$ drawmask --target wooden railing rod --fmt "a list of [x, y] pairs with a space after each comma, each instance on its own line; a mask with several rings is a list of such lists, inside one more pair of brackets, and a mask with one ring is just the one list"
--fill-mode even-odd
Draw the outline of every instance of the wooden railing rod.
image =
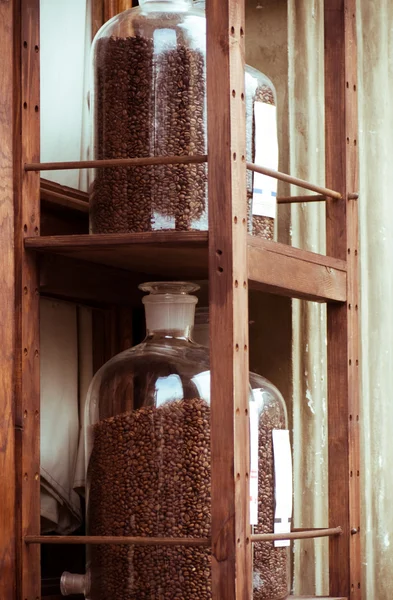
[[128, 167], [156, 165], [181, 164], [190, 164], [207, 163], [207, 155], [186, 155], [184, 156], [164, 156], [118, 159], [91, 160], [89, 161], [77, 161], [42, 163], [27, 163], [23, 166], [25, 171], [41, 171], [64, 170], [81, 169], [119, 167]]
[[[25, 171], [41, 171], [64, 170], [98, 168], [123, 167], [176, 164], [195, 164], [206, 163], [208, 159], [207, 155], [197, 155], [193, 156], [187, 155], [185, 156], [164, 156], [118, 159], [91, 160], [89, 161], [77, 161], [42, 163], [27, 163], [23, 166]], [[252, 171], [264, 174], [279, 180], [284, 181], [315, 192], [320, 195], [338, 199], [343, 198], [339, 192], [320, 186], [315, 185], [309, 182], [284, 173], [251, 163], [247, 163], [247, 168]], [[308, 199], [297, 201], [310, 201], [308, 196], [304, 197]], [[295, 195], [291, 200], [287, 197], [289, 201], [294, 201]], [[314, 200], [322, 200], [322, 198], [314, 198]], [[355, 194], [350, 195], [354, 198]]]
[[274, 178], [297, 186], [317, 193], [331, 198], [338, 199], [342, 199], [342, 195], [338, 192], [321, 186], [315, 185], [311, 183], [306, 181], [286, 174], [281, 172], [277, 171], [264, 167], [256, 165], [253, 163], [247, 163], [247, 168], [252, 171], [266, 175]]
[[[25, 544], [52, 544], [75, 545], [141, 545], [150, 546], [154, 545], [173, 546], [198, 546], [209, 547], [212, 541], [208, 538], [182, 538], [148, 537], [109, 536], [36, 536], [29, 535], [24, 538]], [[296, 529], [289, 533], [270, 534], [257, 534], [251, 535], [251, 541], [255, 543], [266, 541], [294, 539], [301, 539], [342, 535], [342, 527], [335, 528], [315, 529]]]
[[251, 541], [254, 543], [269, 541], [280, 540], [286, 540], [307, 539], [321, 537], [333, 536], [337, 536], [342, 534], [342, 527], [335, 527], [335, 528], [296, 530], [290, 533], [268, 534], [255, 534], [251, 536]]
[[277, 203], [280, 204], [303, 203], [304, 202], [317, 202], [326, 201], [327, 197], [325, 195], [315, 194], [310, 195], [288, 196], [281, 196], [277, 197]]
[[76, 545], [83, 545], [87, 544], [92, 545], [135, 545], [150, 546], [154, 545], [171, 546], [200, 546], [207, 547], [211, 546], [211, 540], [208, 538], [182, 538], [148, 537], [109, 536], [35, 536], [29, 535], [24, 538], [25, 544], [53, 544]]

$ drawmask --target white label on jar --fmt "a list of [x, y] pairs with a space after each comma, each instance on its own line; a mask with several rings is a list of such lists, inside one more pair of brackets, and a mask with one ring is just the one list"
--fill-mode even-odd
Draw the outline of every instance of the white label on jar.
[[[277, 128], [277, 114], [275, 106], [261, 102], [255, 102], [254, 107], [255, 133], [255, 164], [268, 168], [278, 170], [278, 151]], [[253, 185], [252, 214], [267, 217], [276, 218], [277, 180], [269, 176], [253, 172]]]
[[[272, 430], [273, 442], [274, 467], [275, 477], [275, 504], [274, 527], [274, 533], [289, 533], [291, 529], [292, 507], [292, 465], [290, 441], [288, 430]], [[276, 540], [273, 544], [277, 547], [290, 546], [290, 540]]]
[[250, 426], [250, 525], [258, 525], [258, 462], [259, 458], [258, 453], [259, 437], [258, 424], [258, 406], [256, 401], [251, 401], [249, 404]]

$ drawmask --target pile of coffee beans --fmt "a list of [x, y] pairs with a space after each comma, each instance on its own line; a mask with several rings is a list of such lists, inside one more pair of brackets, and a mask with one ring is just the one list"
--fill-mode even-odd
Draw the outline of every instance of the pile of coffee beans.
[[[88, 506], [88, 528], [91, 535], [143, 536], [152, 537], [209, 537], [211, 528], [210, 499], [210, 413], [208, 404], [199, 398], [172, 402], [157, 408], [147, 407], [102, 420], [94, 426], [94, 444], [89, 463], [88, 476], [89, 491]], [[201, 547], [157, 546], [102, 546], [91, 546], [92, 599], [97, 600], [176, 600], [211, 600], [210, 549]]]
[[[259, 86], [255, 92], [254, 96], [250, 99], [246, 98], [246, 120], [247, 124], [246, 133], [247, 159], [250, 163], [255, 161], [255, 130], [254, 107], [255, 102], [261, 102], [275, 106], [275, 101], [272, 88], [265, 84]], [[274, 240], [274, 223], [275, 219], [269, 217], [257, 215], [251, 215], [253, 192], [253, 172], [247, 171], [247, 196], [249, 216], [249, 221], [251, 221], [252, 234], [268, 240]]]
[[[100, 536], [193, 537], [211, 537], [210, 457], [210, 410], [206, 402], [200, 399], [173, 401], [158, 407], [146, 407], [101, 420], [94, 427], [94, 444], [88, 467], [88, 534]], [[90, 564], [92, 579], [92, 599], [97, 600], [183, 600], [211, 600], [210, 549], [201, 547], [106, 545], [90, 546]], [[259, 492], [258, 525], [254, 527], [254, 533], [271, 533], [274, 526], [274, 464], [272, 438], [272, 429], [285, 427], [283, 419], [267, 412], [261, 414], [259, 426]], [[254, 600], [278, 600], [287, 596], [287, 578], [288, 558], [287, 548], [275, 548], [273, 541], [254, 544], [253, 588]]]
[[[137, 34], [126, 38], [110, 37], [98, 39], [95, 46], [94, 135], [94, 158], [99, 159], [130, 158], [174, 155], [179, 156], [206, 154], [206, 86], [205, 57], [201, 51], [190, 48], [179, 33], [176, 48], [163, 46], [158, 52], [151, 38]], [[208, 230], [207, 191], [207, 164], [180, 164], [176, 165], [98, 168], [90, 192], [90, 228], [92, 233], [116, 233], [173, 230]], [[254, 101], [260, 101], [275, 105], [273, 90], [267, 85], [262, 85], [256, 90], [251, 103], [246, 97], [247, 115], [247, 160], [254, 162], [255, 128], [253, 114]], [[274, 239], [274, 218], [251, 215], [253, 173], [247, 172], [247, 199], [249, 207], [249, 229], [255, 235], [268, 239]], [[174, 16], [169, 14], [166, 18], [174, 20]]]
[[[177, 48], [167, 47], [156, 53], [152, 39], [138, 35], [124, 38], [110, 37], [97, 40], [95, 51], [95, 86], [94, 117], [95, 129], [94, 152], [97, 159], [129, 158], [173, 155], [180, 156], [206, 154], [205, 59], [202, 53], [179, 42]], [[138, 232], [157, 230], [180, 230], [207, 229], [207, 164], [171, 165], [97, 169], [90, 196], [90, 220], [92, 233]]]
[[[259, 423], [258, 450], [259, 455], [258, 468], [258, 525], [254, 526], [254, 533], [259, 534], [274, 532], [275, 495], [273, 442], [272, 429], [285, 429], [285, 422], [283, 416], [278, 411], [274, 411], [268, 406], [260, 415]], [[253, 556], [253, 600], [280, 600], [288, 597], [288, 574], [289, 564], [288, 547], [275, 547], [273, 541], [254, 543]]]

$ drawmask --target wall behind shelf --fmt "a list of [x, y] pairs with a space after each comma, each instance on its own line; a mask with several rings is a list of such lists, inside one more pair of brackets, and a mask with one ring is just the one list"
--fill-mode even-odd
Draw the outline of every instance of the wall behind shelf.
[[[294, 483], [294, 524], [298, 527], [318, 527], [327, 526], [326, 366], [325, 327], [325, 307], [316, 303], [252, 294], [250, 300], [250, 318], [258, 322], [250, 329], [250, 367], [266, 376], [278, 386], [287, 402], [293, 445]], [[277, 91], [280, 159], [279, 169], [324, 185], [323, 90], [323, 14], [321, 2], [305, 0], [248, 0], [246, 16], [246, 61], [271, 77]], [[324, 254], [324, 206], [300, 206], [280, 205], [278, 213], [278, 241]], [[296, 541], [293, 545], [293, 586], [296, 594], [328, 594], [328, 541], [322, 539]], [[288, 195], [302, 192], [279, 182], [279, 195]]]

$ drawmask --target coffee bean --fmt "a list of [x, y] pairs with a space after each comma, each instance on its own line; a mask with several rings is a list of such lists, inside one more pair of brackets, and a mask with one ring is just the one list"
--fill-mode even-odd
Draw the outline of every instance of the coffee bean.
[[[155, 54], [153, 39], [137, 35], [125, 38], [111, 37], [98, 39], [95, 46], [94, 156], [98, 159], [131, 158], [157, 156], [206, 154], [206, 85], [205, 58], [203, 52], [187, 47], [187, 42], [179, 31], [176, 49], [168, 47]], [[207, 164], [148, 166], [126, 168], [120, 167], [97, 169], [90, 195], [90, 228], [92, 233], [113, 233], [161, 230], [206, 230], [208, 226], [207, 183]], [[247, 172], [247, 199], [249, 207], [249, 229], [253, 234], [273, 240], [275, 219], [250, 215], [252, 196], [252, 172]], [[274, 105], [274, 96], [270, 86], [259, 86], [252, 99], [251, 119], [247, 117], [247, 145], [252, 145], [252, 150], [247, 149], [247, 160], [254, 161], [254, 142], [253, 103], [258, 100]], [[174, 21], [174, 14], [161, 15], [156, 27], [162, 27], [162, 18]], [[246, 90], [246, 109], [250, 105]]]
[[[209, 537], [211, 520], [210, 506], [210, 410], [206, 402], [199, 398], [168, 403], [158, 408], [148, 407], [102, 420], [94, 426], [94, 444], [88, 467], [89, 498], [88, 503], [88, 532], [93, 535], [116, 535], [162, 537]], [[208, 548], [191, 547], [135, 546], [105, 546], [91, 546], [92, 597], [96, 600], [144, 600], [163, 599], [211, 600], [210, 552]]]
[[[202, 399], [187, 399], [166, 404], [158, 408], [148, 407], [104, 419], [93, 426], [94, 444], [88, 467], [88, 528], [91, 535], [112, 535], [170, 537], [209, 537], [211, 533], [210, 481], [210, 408]], [[114, 596], [118, 600], [171, 600], [175, 598], [191, 600], [211, 600], [210, 549], [197, 547], [129, 546], [114, 546], [105, 545], [90, 547], [93, 600], [108, 600]], [[261, 413], [259, 423], [258, 525], [254, 527], [254, 533], [271, 533], [274, 527], [274, 472], [272, 430], [285, 428], [284, 417], [267, 410]], [[286, 597], [288, 592], [288, 548], [275, 548], [273, 541], [254, 544], [254, 561], [253, 576], [254, 600], [276, 600]]]
[[[278, 412], [273, 412], [269, 404], [261, 413], [259, 419], [258, 454], [258, 525], [254, 526], [254, 534], [270, 533], [274, 531], [275, 491], [274, 480], [274, 462], [272, 429], [285, 429], [285, 418]], [[253, 556], [253, 600], [279, 600], [287, 598], [289, 592], [288, 588], [289, 578], [289, 564], [288, 547], [274, 547], [274, 541], [254, 543]]]
[[[180, 42], [176, 49], [164, 47], [160, 53], [154, 54], [153, 39], [137, 36], [124, 38], [111, 37], [97, 40], [95, 51], [95, 104], [94, 115], [95, 137], [95, 156], [99, 159], [177, 155], [177, 156], [206, 154], [205, 61], [203, 53], [189, 48]], [[131, 232], [172, 229], [181, 230], [207, 229], [207, 165], [180, 165], [146, 166], [128, 169], [119, 167], [97, 170], [90, 198], [90, 212], [91, 232], [98, 233]], [[108, 206], [115, 208], [111, 213]], [[117, 188], [114, 182], [122, 184]]]

